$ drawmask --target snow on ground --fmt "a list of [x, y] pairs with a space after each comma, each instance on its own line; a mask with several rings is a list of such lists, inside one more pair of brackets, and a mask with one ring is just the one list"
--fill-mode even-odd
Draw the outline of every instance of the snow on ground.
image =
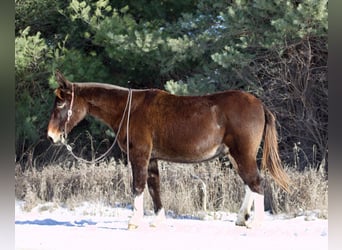
[[178, 217], [167, 216], [166, 222], [158, 228], [149, 228], [149, 223], [153, 217], [149, 214], [144, 217], [143, 225], [135, 230], [128, 231], [127, 226], [129, 218], [132, 213], [131, 209], [118, 207], [114, 208], [85, 203], [71, 211], [49, 203], [38, 206], [29, 212], [24, 212], [22, 208], [23, 204], [17, 201], [15, 211], [15, 249], [60, 249], [64, 250], [73, 249], [90, 249], [100, 250], [104, 249], [133, 250], [146, 249], [150, 250], [185, 249], [189, 250], [196, 249], [236, 249], [240, 250], [247, 249], [274, 249], [281, 250], [302, 249], [321, 250], [328, 249], [328, 221], [324, 219], [318, 219], [314, 212], [291, 219], [282, 216], [265, 213], [265, 220], [260, 228], [251, 229], [235, 226], [236, 214], [222, 212], [210, 213], [201, 219], [188, 216]]

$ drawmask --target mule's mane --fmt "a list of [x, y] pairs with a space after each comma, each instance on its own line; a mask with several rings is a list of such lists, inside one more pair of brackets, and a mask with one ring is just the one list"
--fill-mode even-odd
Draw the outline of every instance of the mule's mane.
[[[83, 87], [88, 88], [99, 88], [107, 90], [114, 90], [125, 91], [129, 92], [130, 88], [128, 88], [112, 84], [107, 83], [89, 82], [73, 82], [73, 84], [75, 84], [81, 88]], [[135, 92], [142, 92], [148, 90], [154, 90], [161, 91], [163, 90], [155, 89], [130, 89]]]
[[116, 90], [129, 91], [129, 89], [125, 87], [120, 86], [106, 83], [88, 82], [75, 82], [73, 83], [82, 88], [83, 87], [96, 87], [106, 89]]

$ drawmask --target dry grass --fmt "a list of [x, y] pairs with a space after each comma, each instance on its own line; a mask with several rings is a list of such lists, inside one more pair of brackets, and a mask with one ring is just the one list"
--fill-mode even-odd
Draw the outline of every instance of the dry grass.
[[[121, 163], [111, 162], [96, 165], [74, 164], [67, 167], [60, 165], [49, 165], [40, 170], [31, 167], [24, 170], [18, 165], [15, 174], [15, 194], [17, 199], [25, 201], [25, 205], [27, 210], [41, 203], [48, 202], [54, 202], [72, 208], [84, 201], [101, 202], [107, 205], [116, 206], [120, 204], [124, 206], [132, 202], [131, 189], [131, 169]], [[192, 165], [188, 165], [160, 162], [162, 201], [167, 212], [169, 210], [176, 214], [195, 214], [204, 210], [237, 212], [243, 199], [244, 189], [242, 181], [234, 169], [222, 166], [218, 161]], [[308, 169], [303, 172], [296, 171], [292, 168], [285, 168], [292, 182], [292, 192], [288, 194], [283, 191], [274, 182], [269, 175], [265, 174], [265, 208], [275, 213], [284, 213], [294, 216], [309, 210], [319, 210], [322, 217], [327, 217], [328, 195], [328, 186], [327, 173], [322, 169]], [[152, 211], [152, 202], [146, 188], [145, 193], [145, 208]]]

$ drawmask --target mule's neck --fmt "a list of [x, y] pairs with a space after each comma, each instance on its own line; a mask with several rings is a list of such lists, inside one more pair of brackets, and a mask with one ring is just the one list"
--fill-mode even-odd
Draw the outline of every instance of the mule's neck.
[[88, 114], [102, 121], [112, 128], [115, 132], [118, 129], [120, 122], [123, 117], [125, 109], [129, 96], [130, 90], [125, 88], [117, 87], [106, 84], [83, 84], [79, 86], [79, 93], [85, 102], [87, 106], [87, 114]]

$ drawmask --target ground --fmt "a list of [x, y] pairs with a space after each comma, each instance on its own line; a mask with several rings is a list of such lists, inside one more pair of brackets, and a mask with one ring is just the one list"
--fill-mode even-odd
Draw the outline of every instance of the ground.
[[260, 249], [264, 250], [271, 249], [281, 250], [300, 249], [323, 250], [328, 248], [328, 219], [318, 219], [317, 212], [306, 212], [294, 218], [289, 218], [285, 215], [275, 215], [265, 212], [265, 220], [261, 227], [253, 229], [235, 226], [236, 214], [224, 212], [208, 212], [195, 216], [174, 216], [171, 212], [167, 212], [167, 219], [164, 224], [157, 228], [148, 227], [153, 217], [149, 212], [145, 215], [142, 226], [135, 230], [127, 231], [127, 224], [132, 212], [130, 208], [112, 208], [96, 204], [85, 204], [72, 210], [60, 207], [51, 203], [41, 205], [34, 208], [29, 212], [23, 212], [24, 203], [16, 201], [15, 228], [15, 249], [96, 249], [100, 250], [107, 249], [130, 249], [134, 250], [143, 249], [151, 250], [156, 249], [188, 249]]

